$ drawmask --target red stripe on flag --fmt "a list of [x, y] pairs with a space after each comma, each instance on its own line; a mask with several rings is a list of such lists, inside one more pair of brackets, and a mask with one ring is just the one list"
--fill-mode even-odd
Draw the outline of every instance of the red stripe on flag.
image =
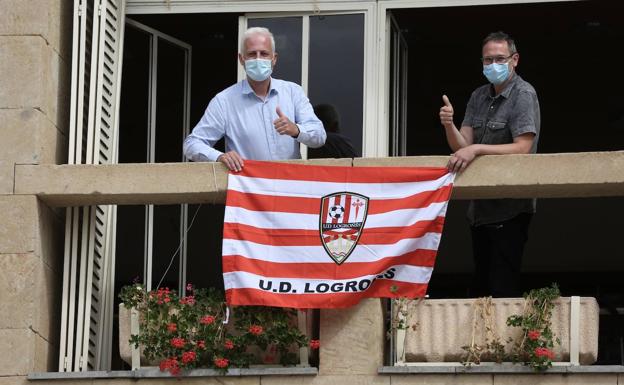
[[232, 289], [226, 290], [226, 299], [228, 304], [236, 306], [241, 305], [255, 305], [285, 307], [302, 309], [307, 308], [342, 308], [352, 306], [358, 303], [362, 299], [371, 297], [378, 298], [421, 298], [425, 296], [427, 288], [427, 284], [414, 284], [397, 281], [387, 280], [377, 280], [365, 292], [349, 293], [313, 294], [288, 294], [267, 292], [259, 289]]
[[[330, 204], [331, 205], [330, 210], [335, 206], [340, 205], [340, 196], [335, 196], [329, 198]], [[333, 217], [329, 216], [333, 219], [331, 219], [331, 223], [334, 224], [338, 223], [339, 220], [335, 217]]]
[[349, 218], [351, 210], [351, 201], [352, 195], [348, 193], [345, 197], [344, 212], [342, 217], [341, 220], [342, 223], [349, 223]]
[[259, 161], [245, 160], [245, 166], [242, 171], [230, 174], [238, 176], [272, 179], [307, 181], [366, 183], [396, 183], [425, 181], [438, 179], [449, 172], [445, 167], [427, 167], [417, 168], [395, 167], [362, 167], [340, 166], [321, 166]]
[[[224, 223], [223, 238], [226, 239], [243, 240], [265, 245], [284, 246], [321, 246], [319, 230], [279, 229], [266, 229], [235, 223]], [[403, 239], [410, 238], [419, 238], [430, 232], [442, 233], [445, 217], [439, 217], [432, 221], [420, 221], [410, 226], [400, 227], [369, 228], [364, 230], [358, 244], [364, 245], [385, 244], [393, 244]]]
[[396, 210], [405, 209], [414, 209], [426, 207], [433, 203], [439, 203], [448, 201], [452, 191], [452, 185], [444, 186], [437, 190], [431, 191], [427, 191], [403, 198], [393, 199], [375, 200], [369, 201], [368, 215], [384, 213]]
[[[326, 218], [320, 218], [320, 220], [325, 221], [327, 220], [327, 218], [329, 211], [329, 199], [326, 199], [322, 202], [323, 206], [322, 211], [320, 214], [320, 216], [324, 216]], [[293, 199], [298, 199], [296, 198], [291, 198], [293, 197], [289, 198], [289, 201]], [[313, 200], [318, 202], [316, 198], [313, 198]], [[270, 197], [267, 198], [270, 199]]]
[[241, 256], [223, 255], [223, 273], [242, 271], [266, 277], [270, 277], [322, 279], [333, 279], [338, 280], [354, 278], [377, 273], [381, 274], [393, 266], [400, 265], [412, 265], [422, 267], [433, 267], [435, 262], [436, 250], [418, 250], [396, 257], [387, 257], [374, 262], [364, 262], [344, 263], [338, 267], [328, 256], [321, 256], [320, 260], [328, 260], [328, 263], [280, 263], [248, 258]]
[[[320, 198], [308, 198], [279, 196], [279, 204], [276, 203], [276, 196], [250, 193], [244, 193], [232, 190], [228, 190], [227, 201], [227, 205], [231, 207], [239, 207], [255, 211], [283, 212], [309, 214], [319, 214]], [[427, 191], [403, 198], [394, 199], [374, 200], [369, 201], [368, 214], [378, 214], [400, 209], [409, 209], [426, 207], [432, 203], [446, 202], [451, 195], [452, 185], [442, 187], [436, 191]], [[325, 199], [325, 212], [326, 214], [329, 206], [329, 199]]]

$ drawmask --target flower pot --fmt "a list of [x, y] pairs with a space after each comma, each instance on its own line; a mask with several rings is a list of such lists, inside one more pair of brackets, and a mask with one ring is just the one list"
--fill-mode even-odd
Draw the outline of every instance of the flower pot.
[[[151, 362], [146, 360], [142, 348], [138, 349], [136, 361], [133, 365], [132, 361], [132, 355], [134, 346], [129, 343], [131, 335], [139, 333], [138, 320], [138, 314], [134, 332], [132, 329], [132, 309], [127, 309], [122, 302], [119, 306], [119, 347], [121, 359], [130, 365], [135, 369], [144, 366], [158, 366], [160, 362]], [[263, 366], [279, 366], [280, 358], [279, 354], [273, 345], [270, 345], [264, 350], [256, 346], [250, 347], [248, 351], [256, 357], [254, 361]], [[308, 313], [304, 311], [299, 313], [293, 320], [294, 325], [299, 324], [300, 329], [311, 335], [313, 321], [307, 315]], [[290, 351], [298, 356], [302, 366], [308, 366], [308, 347], [299, 348], [293, 347]], [[235, 321], [236, 312], [232, 312], [227, 328], [233, 330], [233, 326]]]
[[[407, 308], [406, 329], [398, 331], [396, 340], [397, 362], [402, 363], [435, 362], [460, 362], [465, 354], [462, 346], [470, 346], [474, 332], [476, 345], [484, 345], [486, 332], [483, 320], [478, 319], [473, 333], [474, 318], [479, 317], [475, 311], [476, 299], [443, 299], [439, 300], [408, 301]], [[569, 297], [555, 300], [551, 321], [553, 334], [560, 339], [561, 345], [554, 344], [555, 361], [569, 361], [571, 348], [571, 321], [578, 322], [578, 329], [572, 332], [573, 340], [577, 341], [579, 364], [589, 365], [597, 361], [598, 343], [599, 308], [595, 298], [581, 297], [577, 321], [571, 319], [571, 302]], [[516, 342], [522, 334], [521, 328], [507, 326], [506, 322], [509, 316], [523, 313], [525, 302], [524, 298], [492, 298], [489, 317], [493, 332], [504, 345], [510, 337]]]
[[[132, 324], [131, 313], [132, 309], [127, 309], [122, 302], [119, 305], [119, 344], [120, 356], [122, 360], [135, 368], [142, 366], [158, 366], [158, 362], [153, 362], [147, 361], [143, 353], [143, 349], [139, 346], [140, 363], [136, 362], [133, 366], [132, 360], [132, 356], [134, 345], [131, 345], [129, 341], [132, 334]], [[138, 334], [138, 318], [136, 326], [137, 330], [136, 334]]]

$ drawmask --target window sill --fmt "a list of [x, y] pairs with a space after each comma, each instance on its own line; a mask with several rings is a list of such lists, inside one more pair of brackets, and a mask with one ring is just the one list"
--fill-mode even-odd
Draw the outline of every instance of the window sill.
[[[384, 366], [378, 369], [378, 373], [391, 375], [402, 374], [502, 374], [527, 374], [536, 373], [533, 369], [519, 364], [506, 363], [500, 364], [490, 364], [474, 365], [470, 367], [463, 366], [458, 363], [451, 363], [445, 364], [441, 363], [438, 365], [432, 363], [431, 365], [395, 366]], [[624, 366], [620, 365], [588, 365], [586, 366], [554, 366], [550, 368], [545, 372], [539, 374], [617, 374], [624, 373]]]
[[[109, 379], [126, 378], [131, 379], [154, 378], [168, 378], [175, 377], [166, 372], [161, 372], [158, 368], [154, 367], [152, 368], [144, 368], [133, 371], [98, 371], [76, 372], [50, 372], [30, 373], [27, 378], [34, 381], [41, 380], [59, 380], [82, 379]], [[223, 376], [230, 377], [253, 376], [281, 376], [279, 375], [291, 376], [295, 375], [302, 376], [313, 376], [318, 374], [318, 369], [315, 367], [272, 367], [270, 368], [235, 368], [231, 369], [224, 375], [213, 369], [196, 369], [184, 372], [179, 377], [185, 378], [190, 377], [218, 377]]]

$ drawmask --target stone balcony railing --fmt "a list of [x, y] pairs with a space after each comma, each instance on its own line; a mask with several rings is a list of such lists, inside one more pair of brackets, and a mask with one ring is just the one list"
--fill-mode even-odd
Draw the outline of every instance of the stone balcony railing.
[[[224, 203], [227, 180], [226, 168], [219, 163], [160, 163], [156, 164], [83, 165], [16, 165], [15, 176], [15, 194], [35, 195], [50, 206], [75, 206], [101, 204], [164, 204], [187, 203]], [[548, 198], [573, 197], [624, 196], [624, 151], [610, 152], [492, 156], [479, 157], [456, 179], [452, 199], [499, 198], [520, 198], [527, 197]], [[417, 157], [333, 159], [294, 161], [301, 163], [350, 166], [445, 166], [449, 157], [443, 156]]]

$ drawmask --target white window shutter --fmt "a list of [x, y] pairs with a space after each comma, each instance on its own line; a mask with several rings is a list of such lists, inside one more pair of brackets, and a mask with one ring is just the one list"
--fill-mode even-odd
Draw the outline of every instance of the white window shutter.
[[[114, 282], [116, 206], [68, 207], [66, 215], [66, 229], [59, 371], [105, 370], [110, 368]], [[74, 0], [74, 36], [73, 45], [69, 164], [108, 164], [117, 163], [119, 94], [121, 77], [125, 0]]]

